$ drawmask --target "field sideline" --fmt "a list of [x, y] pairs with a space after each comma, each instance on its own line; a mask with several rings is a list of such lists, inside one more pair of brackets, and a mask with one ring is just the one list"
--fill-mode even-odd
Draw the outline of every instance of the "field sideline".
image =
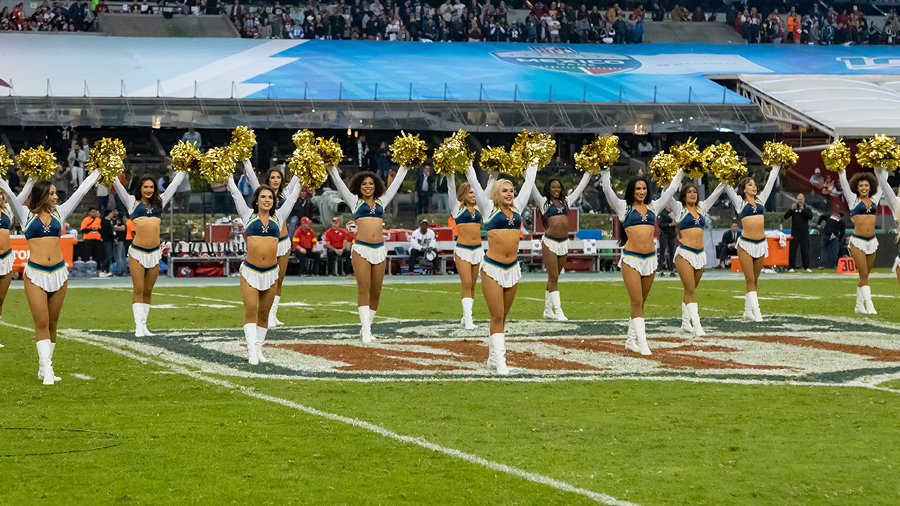
[[628, 304], [618, 275], [563, 275], [562, 296], [569, 323], [540, 322], [544, 288], [539, 275], [527, 275], [510, 315], [515, 378], [501, 381], [476, 369], [465, 353], [478, 353], [488, 313], [478, 290], [474, 312], [479, 329], [470, 335], [457, 334], [460, 309], [455, 277], [388, 278], [374, 330], [402, 334], [368, 349], [355, 345], [355, 284], [346, 280], [288, 280], [278, 317], [293, 327], [270, 331], [273, 363], [255, 371], [239, 359], [240, 297], [236, 280], [218, 280], [201, 287], [161, 278], [148, 324], [157, 336], [140, 343], [131, 336], [130, 281], [72, 282], [61, 320], [62, 333], [54, 364], [64, 381], [49, 388], [39, 384], [30, 315], [21, 290], [15, 283], [4, 304], [0, 334], [0, 450], [0, 504], [218, 504], [236, 502], [259, 504], [736, 504], [897, 504], [900, 500], [897, 408], [900, 397], [900, 288], [894, 275], [880, 272], [871, 282], [878, 315], [856, 318], [853, 311], [856, 278], [831, 275], [763, 275], [760, 291], [763, 314], [771, 315], [756, 334], [740, 322], [743, 282], [739, 276], [710, 271], [697, 297], [711, 339], [696, 342], [677, 336], [681, 286], [676, 278], [659, 278], [647, 302], [648, 330], [654, 362], [619, 354]]

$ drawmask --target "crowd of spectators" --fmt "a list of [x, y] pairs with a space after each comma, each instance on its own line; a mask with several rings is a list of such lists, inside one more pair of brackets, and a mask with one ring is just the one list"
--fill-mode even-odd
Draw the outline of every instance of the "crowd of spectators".
[[849, 10], [841, 9], [840, 14], [833, 6], [824, 11], [816, 2], [808, 14], [800, 15], [795, 7], [790, 7], [788, 12], [780, 12], [776, 7], [766, 17], [755, 8], [745, 8], [740, 13], [733, 4], [726, 15], [725, 22], [734, 27], [748, 43], [768, 43], [811, 44], [832, 45], [836, 44], [875, 45], [882, 44], [897, 45], [900, 28], [900, 20], [895, 10], [891, 10], [885, 17], [882, 24], [869, 20], [856, 5]]
[[108, 8], [102, 0], [94, 10], [86, 1], [75, 1], [70, 4], [58, 2], [51, 3], [44, 0], [31, 15], [26, 15], [24, 3], [20, 2], [14, 6], [12, 10], [5, 6], [0, 11], [0, 31], [81, 32], [92, 30], [95, 19], [95, 12], [108, 12]]

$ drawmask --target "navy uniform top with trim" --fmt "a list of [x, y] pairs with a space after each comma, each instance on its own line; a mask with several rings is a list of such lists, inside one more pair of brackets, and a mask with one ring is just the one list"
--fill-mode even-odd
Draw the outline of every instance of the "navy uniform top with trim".
[[498, 208], [494, 208], [490, 215], [485, 223], [485, 230], [520, 230], [522, 222], [522, 218], [517, 209], [513, 208], [511, 209], [513, 214], [512, 218], [506, 215], [503, 211]]
[[877, 215], [877, 204], [873, 199], [868, 206], [862, 201], [858, 200], [856, 204], [851, 208], [850, 213], [851, 217], [859, 215]]
[[358, 199], [354, 211], [354, 219], [366, 218], [368, 217], [379, 218], [383, 218], [383, 208], [381, 200], [376, 200], [374, 209], [362, 199]]
[[144, 217], [161, 218], [162, 209], [160, 206], [146, 205], [141, 201], [137, 201], [133, 206], [129, 215], [129, 218], [133, 220]]
[[475, 209], [474, 213], [468, 210], [468, 208], [464, 207], [459, 211], [454, 219], [457, 225], [462, 224], [477, 223], [479, 224], [483, 222], [483, 217], [480, 211], [476, 205], [474, 208]]
[[744, 203], [740, 210], [739, 215], [740, 219], [746, 218], [752, 216], [763, 215], [764, 217], [765, 212], [765, 208], [763, 204], [758, 200], [757, 201], [754, 206], [747, 202]]
[[269, 218], [268, 223], [264, 225], [261, 219], [254, 213], [250, 218], [250, 219], [245, 228], [246, 235], [249, 237], [253, 236], [262, 237], [270, 237], [277, 238], [279, 237], [281, 228], [280, 223], [276, 215], [270, 215]]
[[656, 222], [656, 216], [652, 205], [647, 204], [647, 214], [642, 214], [633, 207], [629, 206], [627, 207], [624, 220], [622, 220], [622, 226], [626, 229], [632, 226], [641, 225], [648, 225], [655, 226]]
[[5, 209], [0, 212], [0, 229], [4, 229], [9, 230], [11, 229], [11, 219], [10, 215], [6, 211]]
[[[885, 188], [891, 188], [889, 185], [877, 184], [878, 190], [873, 194], [870, 193], [870, 204], [866, 205], [852, 189], [846, 175], [846, 171], [839, 172], [839, 180], [850, 210], [851, 217], [856, 216], [875, 216], [877, 213], [877, 206], [880, 201]], [[878, 180], [878, 172], [876, 172], [876, 180]], [[886, 193], [892, 193], [891, 190]]]
[[569, 208], [568, 203], [564, 201], [565, 202], [561, 207], [557, 206], [551, 201], [548, 199], [542, 207], [542, 213], [545, 219], [548, 219], [555, 216], [568, 216]]
[[46, 225], [41, 221], [39, 215], [29, 212], [29, 216], [23, 231], [26, 241], [34, 238], [53, 237], [60, 237], [62, 232], [62, 226], [59, 214], [55, 212], [50, 214], [50, 223]]
[[685, 209], [677, 222], [680, 229], [683, 230], [694, 228], [705, 228], [706, 221], [704, 214], [698, 212], [698, 216], [694, 217], [687, 209]]

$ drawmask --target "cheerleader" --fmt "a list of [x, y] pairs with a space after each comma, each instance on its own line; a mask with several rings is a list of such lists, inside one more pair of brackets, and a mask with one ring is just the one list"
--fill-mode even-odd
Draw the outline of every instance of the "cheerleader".
[[159, 274], [159, 265], [162, 255], [160, 247], [160, 227], [162, 210], [168, 205], [187, 173], [179, 171], [172, 180], [163, 194], [159, 194], [157, 185], [152, 176], [144, 174], [135, 186], [134, 195], [130, 195], [117, 177], [113, 182], [117, 194], [129, 211], [129, 216], [134, 226], [134, 239], [128, 251], [130, 272], [133, 284], [132, 305], [136, 337], [149, 336], [153, 335], [147, 328], [146, 324], [150, 310], [152, 293]]
[[328, 170], [332, 180], [347, 204], [351, 208], [358, 228], [356, 239], [352, 247], [351, 259], [357, 284], [358, 298], [358, 308], [361, 324], [361, 338], [363, 343], [370, 343], [375, 339], [370, 330], [379, 304], [387, 254], [383, 239], [383, 218], [384, 210], [394, 198], [407, 172], [405, 166], [400, 166], [390, 186], [385, 190], [384, 182], [374, 172], [366, 171], [358, 173], [351, 179], [349, 188], [344, 183], [336, 167], [332, 166]]
[[52, 359], [57, 338], [57, 326], [67, 288], [68, 272], [60, 246], [60, 236], [66, 219], [100, 177], [99, 171], [93, 171], [65, 203], [58, 205], [55, 185], [45, 179], [32, 183], [30, 194], [24, 190], [21, 199], [28, 197], [29, 202], [27, 207], [12, 197], [13, 193], [5, 180], [0, 179], [0, 187], [9, 196], [12, 209], [22, 226], [30, 252], [30, 258], [24, 270], [24, 290], [34, 321], [36, 345], [40, 364], [38, 376], [46, 386], [61, 380], [53, 374]]
[[758, 300], [757, 285], [768, 250], [765, 232], [765, 205], [771, 193], [780, 171], [780, 167], [775, 166], [771, 169], [763, 191], [758, 194], [758, 188], [754, 179], [747, 177], [740, 180], [736, 188], [728, 187], [726, 190], [741, 220], [741, 234], [738, 240], [736, 249], [744, 276], [746, 289], [744, 318], [753, 321], [762, 321], [761, 313]]
[[[883, 168], [879, 168], [875, 171], [878, 182], [880, 188], [885, 188], [888, 190], [883, 192], [884, 197], [888, 200], [889, 205], [896, 221], [900, 222], [900, 206], [898, 206], [898, 202], [900, 202], [900, 190], [898, 190], [898, 195], [894, 195], [888, 182], [888, 171]], [[898, 253], [898, 257], [896, 258], [892, 269], [900, 283], [900, 253]]]
[[[10, 285], [12, 280], [12, 273], [14, 261], [14, 256], [11, 247], [10, 231], [12, 223], [12, 216], [5, 193], [0, 192], [0, 316], [2, 316], [2, 307]], [[34, 181], [30, 178], [22, 193], [23, 198], [27, 196], [30, 191]], [[18, 197], [11, 194], [9, 198], [12, 202], [19, 203]]]
[[651, 355], [651, 351], [647, 345], [644, 316], [644, 305], [655, 278], [657, 267], [657, 258], [654, 237], [656, 221], [655, 210], [664, 208], [680, 184], [683, 172], [679, 171], [658, 199], [648, 204], [648, 181], [642, 176], [633, 177], [629, 182], [623, 200], [618, 198], [611, 184], [609, 170], [604, 170], [601, 177], [601, 184], [610, 206], [619, 218], [621, 227], [619, 244], [623, 246], [623, 250], [619, 265], [631, 304], [629, 327], [626, 336], [625, 349], [644, 355]]
[[[484, 257], [481, 236], [481, 227], [483, 216], [476, 202], [476, 194], [469, 182], [463, 182], [457, 190], [455, 182], [455, 174], [450, 174], [448, 178], [448, 193], [451, 211], [455, 221], [457, 230], [457, 240], [454, 250], [454, 260], [461, 284], [461, 302], [463, 310], [462, 323], [467, 330], [475, 330], [472, 313], [474, 301], [474, 286], [477, 281], [480, 265]], [[470, 164], [469, 169], [474, 174], [474, 170]]]
[[674, 215], [678, 217], [676, 224], [680, 233], [680, 243], [675, 252], [675, 264], [684, 289], [684, 295], [682, 303], [682, 330], [699, 337], [705, 336], [700, 322], [698, 308], [695, 297], [695, 292], [707, 263], [703, 234], [706, 224], [705, 216], [728, 185], [720, 183], [708, 198], [702, 202], [699, 201], [699, 193], [696, 185], [691, 182], [682, 186], [679, 198], [670, 201], [670, 208]]
[[269, 325], [269, 312], [276, 293], [275, 286], [278, 280], [280, 267], [277, 261], [278, 244], [283, 224], [289, 216], [294, 204], [299, 196], [300, 186], [296, 184], [281, 207], [276, 211], [275, 207], [277, 202], [276, 191], [267, 185], [259, 185], [252, 196], [251, 206], [247, 205], [233, 178], [229, 177], [227, 183], [238, 213], [242, 221], [247, 238], [247, 250], [245, 259], [240, 268], [242, 298], [244, 306], [244, 335], [248, 350], [249, 363], [253, 365], [268, 361], [263, 355], [263, 347]]
[[871, 291], [868, 280], [869, 274], [874, 265], [876, 251], [878, 246], [878, 242], [875, 236], [875, 226], [877, 210], [877, 206], [882, 194], [881, 188], [875, 175], [868, 172], [861, 172], [854, 175], [848, 183], [845, 171], [840, 171], [839, 176], [841, 187], [850, 209], [850, 213], [854, 226], [853, 233], [849, 241], [851, 255], [854, 259], [859, 277], [855, 312], [865, 314], [877, 314], [871, 298]]
[[560, 295], [558, 289], [558, 280], [567, 260], [568, 248], [568, 219], [569, 207], [577, 201], [591, 180], [592, 174], [585, 172], [579, 184], [572, 193], [563, 200], [565, 189], [561, 181], [555, 177], [549, 178], [545, 184], [542, 193], [534, 185], [532, 191], [534, 200], [542, 212], [545, 233], [542, 239], [542, 260], [548, 275], [548, 279], [545, 292], [545, 304], [543, 317], [563, 321], [569, 320], [562, 311]]
[[[282, 224], [278, 245], [278, 252], [279, 278], [276, 285], [276, 294], [269, 315], [269, 328], [284, 324], [276, 318], [282, 292], [283, 282], [285, 278], [291, 250], [291, 242], [285, 220]], [[280, 209], [285, 204], [285, 193], [291, 193], [295, 186], [299, 184], [299, 178], [293, 176], [285, 191], [283, 180], [283, 176], [280, 170], [273, 168], [266, 173], [267, 184], [276, 192], [276, 209]], [[261, 185], [249, 161], [243, 161], [244, 172], [251, 187], [254, 191]]]
[[489, 180], [490, 201], [482, 190], [472, 169], [467, 172], [467, 178], [480, 208], [490, 211], [484, 225], [487, 232], [488, 250], [481, 265], [481, 271], [486, 275], [482, 277], [482, 291], [490, 313], [490, 333], [487, 366], [502, 375], [510, 373], [505, 361], [505, 328], [506, 318], [514, 300], [521, 271], [518, 261], [519, 242], [522, 220], [519, 210], [528, 204], [537, 171], [537, 166], [531, 166], [526, 170], [525, 181], [517, 197], [511, 181], [507, 179]]

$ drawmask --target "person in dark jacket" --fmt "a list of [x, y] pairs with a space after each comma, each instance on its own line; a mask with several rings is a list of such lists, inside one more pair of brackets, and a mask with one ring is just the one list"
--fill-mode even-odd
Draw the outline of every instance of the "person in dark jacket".
[[670, 277], [675, 277], [674, 257], [677, 233], [674, 220], [668, 210], [664, 210], [658, 214], [657, 222], [660, 228], [659, 243], [659, 275], [664, 277], [666, 268], [670, 273]]
[[797, 249], [800, 248], [801, 262], [803, 267], [807, 272], [811, 272], [809, 261], [809, 222], [813, 216], [811, 209], [805, 205], [805, 197], [801, 192], [797, 197], [796, 201], [784, 215], [784, 219], [791, 218], [791, 235], [788, 264], [790, 273], [794, 271], [795, 262]]
[[844, 241], [846, 226], [844, 219], [844, 213], [835, 212], [831, 214], [822, 214], [818, 220], [818, 227], [821, 231], [821, 238], [820, 267], [830, 269], [836, 269], [840, 248]]

